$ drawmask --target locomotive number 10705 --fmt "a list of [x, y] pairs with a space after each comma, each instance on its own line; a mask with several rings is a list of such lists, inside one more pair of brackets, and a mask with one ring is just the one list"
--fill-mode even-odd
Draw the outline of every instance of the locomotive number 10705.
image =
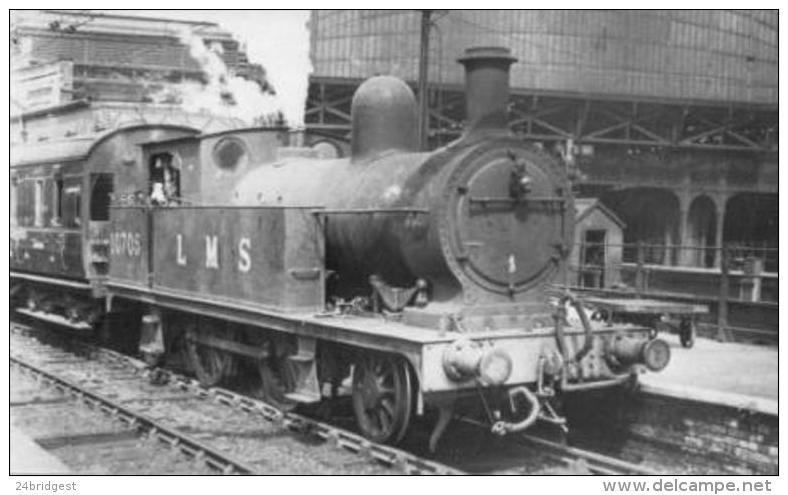
[[110, 235], [110, 249], [112, 255], [125, 255], [131, 257], [139, 257], [142, 252], [141, 233], [133, 232], [122, 232], [112, 232]]
[[[111, 254], [116, 256], [120, 255], [137, 258], [142, 255], [142, 244], [140, 232], [132, 232], [120, 231], [110, 233], [110, 246]], [[219, 247], [218, 236], [205, 236], [205, 268], [219, 269]], [[247, 237], [241, 237], [237, 245], [238, 258], [237, 263], [238, 270], [243, 273], [249, 272], [251, 268], [251, 258], [250, 254], [251, 240]], [[176, 242], [176, 264], [187, 267], [188, 261], [184, 248], [184, 240], [182, 234], [177, 234], [175, 238]]]

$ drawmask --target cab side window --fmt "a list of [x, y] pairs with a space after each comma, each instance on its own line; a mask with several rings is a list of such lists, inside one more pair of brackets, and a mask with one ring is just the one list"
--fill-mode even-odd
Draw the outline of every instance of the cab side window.
[[149, 163], [149, 172], [150, 184], [149, 195], [151, 204], [158, 205], [172, 205], [177, 204], [181, 201], [180, 193], [180, 157], [167, 153], [160, 153], [152, 156]]

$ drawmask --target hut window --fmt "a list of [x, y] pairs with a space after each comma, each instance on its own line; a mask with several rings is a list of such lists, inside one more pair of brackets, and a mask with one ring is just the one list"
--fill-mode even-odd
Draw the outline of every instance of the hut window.
[[585, 230], [583, 241], [581, 255], [582, 271], [581, 269], [582, 281], [581, 285], [585, 287], [604, 287], [606, 247], [606, 230], [596, 230]]

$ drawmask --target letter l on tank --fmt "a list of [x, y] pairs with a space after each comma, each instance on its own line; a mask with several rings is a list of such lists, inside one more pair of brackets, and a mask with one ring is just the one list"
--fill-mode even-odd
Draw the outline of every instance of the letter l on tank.
[[177, 234], [176, 238], [177, 244], [176, 263], [182, 266], [186, 266], [187, 260], [185, 255], [183, 252], [183, 240], [181, 234]]

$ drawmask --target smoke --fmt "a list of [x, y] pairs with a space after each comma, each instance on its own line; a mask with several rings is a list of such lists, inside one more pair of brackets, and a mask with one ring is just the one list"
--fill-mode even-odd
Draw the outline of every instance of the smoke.
[[276, 92], [280, 107], [290, 127], [303, 127], [310, 75], [313, 69], [310, 57], [310, 33], [308, 27], [309, 11], [268, 11], [261, 14], [273, 23], [280, 24], [280, 28], [266, 29], [261, 27], [259, 20], [244, 23], [228, 21], [222, 21], [223, 26], [247, 39], [247, 52], [251, 61], [262, 64], [266, 69], [268, 79]]
[[184, 110], [191, 112], [208, 112], [215, 115], [238, 118], [249, 125], [257, 125], [275, 122], [282, 111], [281, 106], [274, 95], [264, 91], [258, 82], [233, 75], [228, 69], [221, 57], [221, 45], [217, 44], [207, 46], [201, 37], [194, 34], [187, 28], [178, 32], [180, 41], [189, 48], [189, 54], [199, 66], [204, 76], [204, 82], [188, 81], [169, 88], [153, 98], [158, 101], [175, 100], [179, 102]]
[[267, 83], [272, 87], [275, 94], [263, 91], [258, 83], [231, 74], [221, 58], [220, 46], [207, 46], [201, 38], [188, 30], [179, 33], [180, 41], [188, 46], [190, 55], [200, 66], [205, 76], [206, 84], [186, 84], [181, 90], [179, 99], [187, 110], [207, 111], [239, 118], [250, 124], [269, 123], [278, 116], [283, 116], [286, 124], [295, 128], [303, 127], [309, 79], [312, 68], [309, 51], [310, 35], [307, 24], [309, 11], [214, 11], [212, 19], [239, 39], [246, 41], [245, 50], [251, 64], [261, 64], [265, 70]]

